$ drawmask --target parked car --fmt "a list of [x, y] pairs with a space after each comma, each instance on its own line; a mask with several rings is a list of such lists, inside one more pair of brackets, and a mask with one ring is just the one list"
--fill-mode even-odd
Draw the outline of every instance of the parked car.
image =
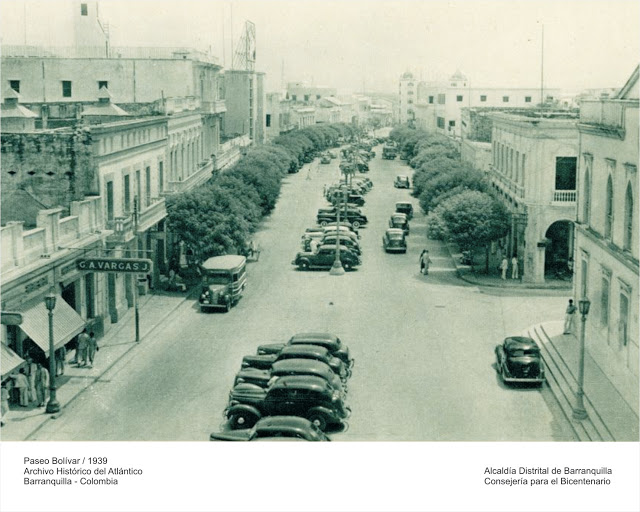
[[[327, 348], [332, 355], [340, 359], [348, 368], [352, 368], [355, 360], [351, 358], [349, 348], [343, 343], [339, 337], [334, 334], [323, 332], [303, 332], [296, 334], [289, 339], [287, 345], [318, 345]], [[258, 347], [257, 354], [268, 354], [279, 353], [285, 345], [284, 343], [275, 343], [271, 344], [265, 344]]]
[[347, 203], [353, 204], [355, 206], [363, 206], [365, 203], [365, 199], [361, 194], [353, 192], [347, 192], [346, 194], [339, 190], [335, 190], [328, 198], [328, 199], [334, 206], [339, 203], [343, 203], [346, 196]]
[[273, 364], [278, 361], [282, 361], [288, 359], [310, 359], [323, 362], [329, 366], [341, 379], [346, 380], [349, 375], [348, 369], [340, 359], [333, 356], [327, 348], [317, 345], [301, 345], [286, 345], [277, 353], [261, 355], [252, 355], [244, 356], [242, 362], [242, 368], [255, 368], [265, 370], [271, 370]]
[[401, 213], [407, 215], [407, 220], [411, 220], [413, 217], [414, 211], [412, 203], [407, 201], [400, 202], [396, 202], [395, 209], [396, 213]]
[[313, 376], [289, 376], [279, 378], [270, 388], [264, 389], [248, 384], [240, 384], [231, 390], [229, 404], [224, 413], [229, 422], [231, 429], [249, 428], [256, 424], [262, 417], [269, 416], [293, 415], [306, 418], [323, 431], [330, 425], [341, 425], [343, 419], [347, 418], [350, 412], [344, 403], [340, 392], [333, 389], [329, 383], [321, 378]]
[[337, 156], [336, 152], [332, 151], [328, 151], [328, 153], [327, 153], [330, 158], [333, 159], [337, 158]]
[[395, 213], [391, 215], [389, 222], [389, 228], [397, 228], [403, 230], [404, 234], [407, 235], [410, 233], [409, 223], [405, 214]]
[[[315, 253], [307, 252], [299, 252], [291, 263], [297, 266], [300, 270], [317, 269], [331, 269], [335, 260], [335, 245], [320, 245]], [[361, 261], [359, 257], [348, 249], [343, 249], [340, 253], [340, 258], [344, 269], [348, 271], [360, 265]]]
[[233, 385], [235, 386], [242, 383], [247, 383], [266, 388], [269, 384], [272, 378], [270, 369], [261, 369], [253, 367], [247, 367], [241, 369], [235, 376]]
[[541, 386], [545, 381], [545, 369], [538, 345], [532, 338], [520, 336], [513, 336], [505, 338], [501, 345], [497, 345], [495, 349], [496, 359], [496, 368], [501, 378], [505, 383], [514, 382], [533, 383]]
[[397, 188], [405, 188], [409, 189], [410, 187], [410, 181], [408, 176], [402, 175], [397, 175], [394, 182], [394, 187]]
[[[359, 243], [347, 236], [340, 236], [339, 241], [340, 241], [341, 253], [345, 248], [352, 252], [356, 255], [360, 257], [362, 253]], [[319, 241], [319, 245], [324, 245], [333, 246], [334, 250], [336, 245], [337, 237], [335, 233], [334, 234], [326, 235]], [[309, 245], [305, 244], [305, 250], [308, 248], [310, 251], [311, 246], [309, 241]]]
[[[341, 218], [340, 225], [340, 229], [347, 228], [353, 233], [360, 237], [358, 229], [352, 224], [347, 220]], [[324, 225], [319, 227], [330, 231], [333, 230], [335, 231], [338, 226], [336, 221], [332, 222], [328, 222]]]
[[346, 385], [337, 374], [333, 371], [329, 365], [321, 361], [311, 359], [297, 358], [275, 361], [270, 371], [272, 378], [276, 378], [293, 375], [311, 375], [319, 377], [327, 381], [335, 390], [339, 390], [343, 395], [346, 394]]
[[391, 146], [384, 146], [383, 149], [382, 154], [382, 158], [385, 159], [389, 159], [391, 160], [396, 158], [397, 154], [397, 150], [395, 147]]
[[327, 155], [323, 155], [321, 158], [320, 163], [323, 164], [330, 164], [331, 162], [331, 158]]
[[396, 252], [407, 253], [407, 246], [405, 234], [403, 229], [393, 228], [388, 228], [382, 238], [382, 243], [383, 247], [386, 252]]
[[210, 434], [210, 441], [246, 441], [279, 440], [295, 441], [299, 440], [308, 441], [330, 441], [329, 437], [325, 434], [313, 423], [307, 419], [295, 416], [271, 416], [260, 419], [251, 429], [233, 430], [229, 432], [219, 432]]
[[[346, 221], [356, 229], [363, 225], [367, 224], [368, 220], [366, 216], [353, 209], [347, 208], [346, 215], [344, 211], [340, 211], [341, 222]], [[320, 210], [318, 212], [316, 220], [319, 225], [324, 227], [332, 223], [337, 222], [337, 211]]]

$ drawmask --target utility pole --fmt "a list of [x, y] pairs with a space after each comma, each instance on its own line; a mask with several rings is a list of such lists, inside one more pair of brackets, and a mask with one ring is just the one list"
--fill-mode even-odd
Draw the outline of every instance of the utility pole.
[[[138, 295], [138, 274], [134, 274], [134, 291], [133, 295], [134, 299], [134, 309], [135, 331], [135, 341], [140, 342], [139, 318]], [[134, 222], [134, 241], [136, 253], [137, 255], [138, 247], [138, 198], [136, 195], [134, 198], [133, 220]]]

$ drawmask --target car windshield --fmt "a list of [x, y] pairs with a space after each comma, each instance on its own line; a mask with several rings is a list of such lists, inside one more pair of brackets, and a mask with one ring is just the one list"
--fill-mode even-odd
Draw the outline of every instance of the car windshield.
[[205, 274], [204, 278], [207, 284], [227, 284], [231, 282], [231, 276], [229, 273], [225, 272], [214, 271], [210, 271]]
[[537, 350], [533, 349], [529, 349], [527, 350], [515, 350], [511, 352], [511, 356], [514, 357], [519, 357], [532, 356], [536, 357], [540, 354]]
[[391, 239], [396, 240], [400, 240], [403, 238], [403, 234], [401, 233], [389, 233], [388, 236]]

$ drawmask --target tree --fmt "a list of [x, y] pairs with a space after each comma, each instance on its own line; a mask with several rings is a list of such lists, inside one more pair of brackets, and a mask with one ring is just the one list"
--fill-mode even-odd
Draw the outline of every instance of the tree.
[[465, 163], [450, 172], [434, 174], [420, 181], [421, 192], [419, 197], [422, 210], [427, 212], [445, 199], [465, 190], [474, 190], [485, 192], [488, 190], [488, 186], [485, 175], [466, 164]]
[[505, 206], [487, 193], [476, 191], [465, 191], [450, 198], [444, 202], [436, 209], [444, 224], [447, 238], [455, 242], [462, 251], [484, 246], [486, 254], [486, 270], [488, 273], [489, 243], [505, 236], [509, 232], [510, 224], [510, 216]]

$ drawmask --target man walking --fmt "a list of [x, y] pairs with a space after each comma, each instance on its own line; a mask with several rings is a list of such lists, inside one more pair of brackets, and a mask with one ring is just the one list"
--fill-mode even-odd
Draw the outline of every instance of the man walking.
[[512, 258], [511, 262], [512, 268], [512, 279], [518, 279], [519, 275], [518, 259], [516, 255], [515, 254]]
[[82, 333], [78, 337], [77, 341], [76, 356], [76, 362], [78, 366], [86, 365], [87, 359], [87, 348], [89, 340], [89, 336], [85, 327]]
[[21, 368], [18, 373], [14, 378], [14, 388], [18, 389], [19, 396], [19, 400], [20, 406], [24, 407], [28, 407], [29, 403], [29, 382], [25, 373], [25, 369]]
[[570, 299], [567, 306], [565, 314], [564, 334], [569, 334], [573, 331], [574, 325], [576, 308], [573, 303], [573, 299]]
[[508, 267], [508, 261], [506, 257], [504, 257], [501, 262], [499, 268], [501, 271], [501, 278], [502, 280], [506, 280], [506, 276]]
[[429, 255], [429, 251], [425, 249], [421, 252], [420, 259], [419, 258], [420, 266], [420, 270], [421, 274], [428, 275], [429, 271], [429, 266], [431, 262]]
[[87, 354], [88, 364], [90, 368], [92, 368], [95, 355], [97, 348], [97, 341], [94, 332], [90, 332], [87, 347]]

